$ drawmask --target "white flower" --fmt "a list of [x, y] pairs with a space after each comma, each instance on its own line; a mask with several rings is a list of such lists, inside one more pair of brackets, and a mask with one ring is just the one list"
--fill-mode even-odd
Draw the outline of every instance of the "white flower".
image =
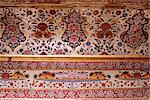
[[53, 91], [49, 91], [48, 94], [49, 97], [52, 98], [54, 97], [54, 92]]
[[79, 93], [79, 97], [84, 98], [86, 98], [86, 92], [84, 91], [80, 91]]
[[126, 96], [128, 97], [132, 97], [133, 96], [133, 92], [130, 90], [128, 90]]
[[118, 91], [117, 94], [119, 97], [124, 97], [124, 95], [125, 95], [123, 91]]
[[0, 97], [2, 97], [6, 96], [6, 93], [4, 91], [0, 91]]
[[39, 98], [40, 97], [42, 98], [45, 97], [45, 95], [46, 95], [44, 91], [38, 91]]
[[28, 92], [29, 96], [34, 97], [36, 93], [34, 90], [31, 90]]
[[74, 91], [69, 91], [67, 95], [67, 96], [71, 98], [75, 98], [75, 94], [76, 95]]
[[62, 91], [57, 91], [56, 93], [56, 97], [59, 98], [64, 98], [65, 96], [64, 92]]
[[25, 95], [23, 91], [17, 91], [18, 96], [22, 98], [22, 97], [26, 96]]
[[98, 91], [97, 93], [99, 97], [103, 97], [105, 95], [103, 91], [101, 90], [102, 91]]
[[106, 92], [106, 96], [109, 97], [113, 97], [114, 93], [114, 92], [109, 90], [109, 91]]
[[7, 96], [10, 97], [14, 97], [15, 94], [17, 94], [13, 91], [9, 91]]
[[90, 91], [89, 93], [88, 91], [88, 95], [91, 99], [91, 97], [95, 97], [96, 95], [94, 91]]

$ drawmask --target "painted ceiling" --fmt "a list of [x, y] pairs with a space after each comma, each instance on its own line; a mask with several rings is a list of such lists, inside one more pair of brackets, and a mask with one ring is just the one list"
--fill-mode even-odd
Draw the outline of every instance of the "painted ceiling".
[[[149, 0], [0, 0], [0, 75], [0, 99], [18, 99], [22, 98], [55, 99], [96, 99], [124, 99], [129, 100], [133, 99], [140, 100], [148, 100], [150, 95], [150, 64], [149, 60], [150, 50], [150, 19]], [[70, 55], [67, 57], [61, 57], [61, 56]], [[56, 57], [47, 57], [53, 55]], [[32, 56], [39, 56], [38, 58]]]

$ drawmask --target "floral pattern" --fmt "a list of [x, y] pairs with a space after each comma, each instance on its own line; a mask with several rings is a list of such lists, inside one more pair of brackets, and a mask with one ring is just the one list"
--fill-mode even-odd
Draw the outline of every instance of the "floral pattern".
[[68, 15], [68, 16], [64, 18], [64, 22], [66, 22], [67, 26], [67, 27], [62, 37], [62, 41], [67, 42], [68, 42], [70, 46], [74, 49], [78, 46], [80, 46], [81, 42], [84, 42], [86, 39], [87, 38], [82, 27], [83, 21], [84, 23], [84, 18], [80, 15], [81, 14], [76, 12], [76, 11], [74, 11], [69, 14]]
[[88, 89], [111, 88], [129, 88], [144, 87], [142, 86], [147, 87], [150, 85], [149, 83], [150, 73], [146, 70], [148, 69], [142, 70], [144, 69], [138, 70], [133, 70], [135, 71], [129, 70], [106, 70], [102, 71], [88, 70], [61, 70], [63, 71], [55, 70], [47, 70], [49, 69], [41, 70], [10, 70], [6, 69], [8, 70], [1, 70], [0, 73], [0, 88], [25, 88], [48, 89], [58, 89], [56, 88], [63, 89]]
[[[27, 89], [21, 90], [1, 89], [0, 92], [0, 98], [6, 98], [10, 97], [11, 99], [11, 97], [16, 98], [44, 98], [44, 99], [46, 98], [53, 99], [51, 98], [60, 99], [75, 98], [73, 99], [82, 98], [109, 98], [116, 99], [114, 98], [120, 99], [124, 97], [128, 97], [128, 99], [134, 98], [135, 99], [148, 99], [149, 93], [149, 89], [147, 88], [141, 89], [143, 88], [133, 89], [123, 89], [117, 88], [119, 89], [107, 89], [91, 90], [29, 90]], [[124, 93], [123, 95], [119, 94], [117, 93]], [[130, 96], [127, 95], [130, 93]], [[37, 93], [39, 94], [34, 94]], [[92, 96], [95, 95], [94, 97]], [[92, 94], [94, 95], [91, 95]]]
[[71, 70], [75, 69], [80, 70], [131, 70], [129, 69], [136, 70], [149, 70], [150, 64], [149, 62], [139, 61], [141, 62], [136, 61], [138, 62], [129, 61], [131, 62], [127, 61], [114, 61], [106, 62], [108, 61], [91, 62], [62, 62], [58, 61], [60, 62], [46, 61], [0, 61], [1, 70], [2, 69], [9, 70], [7, 69], [15, 70], [19, 69], [26, 70], [30, 69], [31, 70], [37, 69], [38, 70], [46, 70], [44, 69], [51, 70]]
[[1, 40], [3, 43], [4, 41], [7, 46], [8, 46], [14, 51], [15, 48], [19, 45], [20, 45], [20, 42], [24, 42], [26, 39], [26, 38], [22, 32], [19, 27], [19, 23], [21, 23], [21, 19], [20, 19], [17, 17], [16, 16], [13, 12], [9, 10], [10, 11], [6, 11], [4, 17], [1, 18], [3, 19], [1, 19], [5, 26], [4, 32], [2, 34]]
[[[11, 7], [5, 8], [0, 7], [0, 33], [1, 37], [0, 42], [0, 54], [23, 55], [123, 55], [121, 56], [128, 55], [146, 56], [150, 54], [149, 49], [150, 45], [149, 44], [149, 9], [142, 10], [134, 9], [125, 9], [117, 8], [119, 9], [94, 7], [74, 7], [71, 9], [66, 7], [60, 8], [24, 7]], [[37, 98], [60, 99], [64, 99], [71, 98], [76, 99], [80, 98], [83, 99], [105, 98], [120, 99], [124, 98], [131, 99], [148, 99], [150, 91], [149, 92], [150, 64], [147, 58], [140, 58], [137, 60], [133, 58], [133, 60], [128, 59], [124, 60], [121, 59], [105, 61], [105, 59], [93, 61], [88, 60], [86, 61], [35, 61], [10, 61], [0, 61], [0, 98], [4, 99], [15, 98]], [[12, 0], [8, 2], [8, 4], [11, 2], [19, 4], [26, 3], [30, 4], [45, 3], [45, 2], [54, 3], [66, 2], [66, 0], [44, 0], [37, 2], [37, 0], [18, 0], [14, 2]], [[5, 1], [0, 1], [0, 4], [6, 3]], [[115, 1], [109, 0], [110, 2], [113, 3]], [[85, 2], [86, 0], [81, 1]]]
[[[7, 9], [3, 8], [5, 9], [0, 9], [1, 13], [0, 18], [2, 19], [6, 19], [5, 11], [11, 14], [12, 12], [15, 18], [11, 20], [17, 20], [13, 26], [7, 24], [3, 22], [6, 20], [1, 20], [1, 30], [0, 32], [2, 35], [0, 43], [1, 43], [0, 48], [1, 54], [8, 54], [37, 55], [96, 55], [149, 55], [149, 39], [148, 35], [149, 31], [149, 13], [148, 15], [149, 10], [125, 9], [115, 9], [109, 8], [105, 9], [97, 8], [83, 8], [85, 9], [76, 8], [72, 9], [68, 8], [59, 9], [61, 8], [27, 8], [17, 8]], [[11, 34], [6, 34], [6, 30]], [[19, 35], [14, 35], [17, 31]], [[140, 20], [136, 21], [137, 17]], [[9, 46], [10, 48], [6, 47]]]
[[146, 32], [147, 26], [146, 28], [147, 23], [148, 25], [149, 19], [144, 17], [144, 13], [145, 12], [141, 11], [139, 13], [134, 15], [133, 17], [128, 19], [128, 20], [125, 22], [129, 24], [128, 26], [128, 30], [121, 34], [121, 40], [127, 44], [127, 45], [133, 49], [136, 49], [148, 40], [148, 33]]

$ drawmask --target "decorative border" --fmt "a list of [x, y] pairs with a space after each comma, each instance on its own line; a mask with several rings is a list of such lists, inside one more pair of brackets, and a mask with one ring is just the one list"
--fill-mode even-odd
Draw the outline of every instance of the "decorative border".
[[73, 55], [75, 56], [63, 55], [55, 55], [39, 56], [25, 55], [27, 56], [21, 55], [9, 55], [11, 56], [5, 55], [1, 55], [0, 58], [0, 63], [1, 69], [9, 69], [14, 70], [18, 69], [25, 70], [35, 70], [36, 67], [36, 70], [41, 70], [50, 69], [55, 70], [53, 69], [60, 70], [132, 70], [142, 70], [146, 69], [150, 70], [150, 62], [149, 64], [150, 57], [148, 56], [109, 56], [102, 56], [104, 55], [96, 56], [79, 56]]
[[150, 2], [147, 0], [93, 0], [95, 1], [91, 0], [70, 0], [72, 1], [68, 0], [14, 0], [8, 1], [10, 0], [6, 1], [6, 0], [4, 1], [0, 0], [0, 6], [3, 7], [44, 7], [42, 6], [46, 7], [50, 6], [57, 7], [66, 7], [64, 8], [69, 7], [67, 8], [72, 7], [89, 7], [89, 6], [93, 7], [97, 6], [99, 7], [103, 7], [120, 8], [127, 8], [125, 7], [132, 8], [143, 8], [147, 9], [147, 8], [149, 9]]
[[146, 69], [150, 70], [150, 62], [149, 64], [150, 57], [148, 56], [112, 56], [104, 55], [106, 56], [101, 55], [95, 56], [82, 56], [76, 55], [72, 56], [66, 55], [49, 55], [41, 56], [35, 55], [37, 56], [29, 55], [1, 55], [0, 58], [0, 63], [1, 69], [9, 69], [14, 70], [18, 69], [25, 70], [35, 70], [36, 67], [36, 70], [54, 69], [59, 70], [99, 70], [142, 70]]
[[113, 61], [111, 60], [124, 61], [122, 60], [126, 61], [129, 61], [134, 60], [139, 61], [143, 60], [141, 61], [149, 61], [150, 59], [150, 55], [145, 56], [143, 55], [144, 56], [138, 55], [7, 55], [9, 54], [2, 55], [1, 53], [0, 57], [0, 61], [63, 61], [67, 62], [74, 61], [79, 61], [80, 63], [81, 59], [83, 61], [104, 61], [108, 60]]
[[131, 62], [127, 61], [107, 61], [93, 62], [89, 61], [91, 62], [85, 62], [81, 60], [80, 62], [70, 62], [58, 61], [60, 62], [52, 61], [1, 61], [0, 63], [1, 69], [5, 69], [18, 70], [18, 69], [25, 70], [47, 70], [45, 69], [50, 70], [150, 70], [150, 66], [149, 62], [143, 62], [145, 61], [141, 62], [143, 61], [136, 62], [130, 61]]
[[1, 89], [0, 92], [0, 98], [49, 98], [58, 99], [73, 98], [71, 99], [80, 98], [145, 98], [145, 97], [149, 98], [150, 92], [149, 88], [120, 88], [116, 88], [114, 89], [106, 89], [90, 90], [38, 90], [18, 89]]

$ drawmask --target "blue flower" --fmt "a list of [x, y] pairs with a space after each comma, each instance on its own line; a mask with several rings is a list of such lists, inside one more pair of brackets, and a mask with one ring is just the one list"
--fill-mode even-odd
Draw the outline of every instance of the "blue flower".
[[89, 46], [92, 44], [90, 42], [86, 42], [86, 45]]

